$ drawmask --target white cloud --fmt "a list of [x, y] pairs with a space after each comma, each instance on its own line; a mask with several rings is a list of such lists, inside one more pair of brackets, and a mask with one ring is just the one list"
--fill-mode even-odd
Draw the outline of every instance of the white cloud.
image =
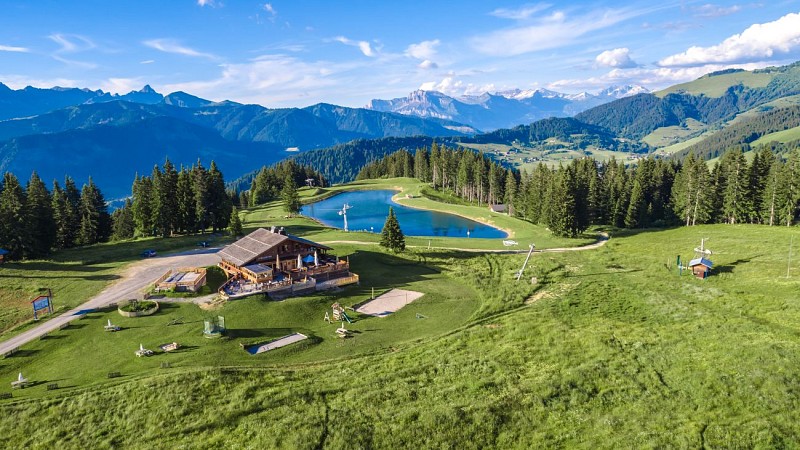
[[742, 9], [739, 5], [733, 5], [729, 7], [724, 7], [719, 5], [709, 4], [705, 4], [693, 8], [695, 17], [708, 18], [713, 18], [725, 16], [736, 13]]
[[556, 11], [543, 18], [538, 19], [534, 24], [507, 29], [499, 30], [472, 38], [472, 45], [474, 49], [482, 53], [495, 56], [514, 56], [536, 51], [561, 47], [571, 44], [576, 40], [591, 32], [607, 28], [647, 12], [629, 9], [592, 10], [580, 16], [569, 16], [561, 11]]
[[500, 8], [496, 9], [489, 13], [491, 15], [500, 18], [515, 20], [525, 20], [530, 18], [534, 14], [549, 8], [552, 5], [546, 4], [537, 4], [535, 5], [525, 5], [516, 9]]
[[[634, 84], [641, 85], [654, 90], [685, 82], [694, 80], [708, 73], [734, 67], [730, 65], [709, 64], [695, 67], [666, 67], [646, 68], [640, 67], [629, 69], [614, 68], [607, 73], [599, 76], [580, 79], [564, 79], [555, 81], [546, 85], [549, 89], [570, 91], [600, 89], [611, 85], [626, 84]], [[736, 68], [751, 70], [762, 68], [771, 65], [765, 61], [745, 64], [735, 65]]]
[[151, 59], [147, 60], [140, 61], [140, 64], [151, 64], [155, 62], [155, 60]]
[[790, 13], [773, 22], [752, 25], [742, 32], [726, 39], [720, 44], [708, 47], [693, 46], [684, 52], [669, 56], [659, 61], [659, 65], [665, 67], [691, 66], [711, 64], [737, 63], [758, 61], [771, 58], [777, 53], [785, 55], [798, 50], [800, 46], [800, 13]]
[[368, 57], [373, 57], [377, 56], [376, 50], [373, 50], [369, 42], [365, 41], [355, 41], [347, 38], [343, 36], [337, 36], [333, 40], [341, 43], [346, 45], [358, 47], [363, 54]]
[[437, 55], [436, 47], [440, 46], [440, 42], [437, 38], [436, 40], [429, 40], [414, 44], [408, 46], [405, 52], [406, 55], [421, 60], [431, 60]]
[[0, 51], [8, 52], [27, 53], [31, 51], [28, 48], [15, 46], [14, 46], [0, 45]]
[[83, 36], [71, 34], [63, 34], [55, 33], [48, 36], [48, 38], [59, 45], [61, 47], [56, 51], [59, 53], [75, 53], [90, 50], [96, 48], [96, 45], [88, 38]]
[[434, 62], [429, 60], [425, 60], [418, 64], [419, 68], [427, 70], [434, 69], [438, 68], [440, 66]]
[[208, 6], [215, 7], [219, 6], [223, 6], [224, 5], [220, 2], [216, 0], [197, 0], [197, 4], [201, 7]]
[[151, 48], [167, 53], [179, 54], [185, 56], [205, 58], [211, 60], [218, 60], [219, 58], [215, 55], [198, 51], [188, 47], [181, 45], [170, 39], [151, 39], [153, 40], [144, 41], [143, 44]]
[[138, 89], [145, 84], [145, 83], [141, 77], [137, 77], [135, 78], [110, 78], [101, 82], [100, 87], [103, 91], [112, 93], [125, 94]]
[[618, 68], [630, 68], [638, 66], [630, 57], [629, 50], [628, 48], [616, 48], [614, 49], [604, 51], [595, 57], [595, 63], [599, 66]]
[[42, 79], [34, 79], [22, 75], [4, 74], [0, 74], [0, 80], [9, 87], [13, 89], [21, 89], [28, 86], [43, 87], [79, 87], [82, 83], [81, 81], [77, 80], [62, 78]]
[[455, 76], [447, 76], [438, 82], [432, 81], [422, 83], [419, 88], [420, 90], [431, 91], [436, 91], [454, 97], [478, 95], [488, 92], [494, 92], [497, 90], [494, 84], [477, 85], [472, 83], [466, 83], [455, 78]]
[[332, 87], [340, 87], [344, 84], [336, 77], [341, 73], [351, 70], [352, 66], [322, 61], [306, 62], [290, 56], [280, 55], [266, 55], [244, 63], [227, 63], [221, 65], [222, 71], [219, 77], [212, 79], [168, 84], [158, 86], [158, 90], [165, 92], [184, 91], [206, 98], [218, 100], [226, 99], [246, 103], [257, 103], [271, 107], [281, 104], [295, 105], [304, 102], [306, 98], [319, 99], [330, 95]]
[[274, 17], [277, 16], [277, 12], [271, 3], [266, 3], [263, 5], [263, 9], [268, 12]]

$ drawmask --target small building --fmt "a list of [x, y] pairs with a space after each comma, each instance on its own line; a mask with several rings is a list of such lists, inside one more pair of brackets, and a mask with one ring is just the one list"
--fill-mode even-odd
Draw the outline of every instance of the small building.
[[697, 278], [704, 279], [708, 277], [713, 266], [713, 263], [709, 260], [705, 258], [697, 258], [690, 261], [689, 266], [693, 273]]
[[0, 248], [0, 264], [3, 264], [6, 260], [7, 256], [10, 252], [7, 250]]
[[500, 213], [506, 213], [507, 211], [507, 205], [505, 204], [491, 204], [490, 203], [489, 208], [491, 212]]
[[220, 289], [220, 293], [232, 298], [259, 293], [277, 294], [298, 293], [302, 291], [319, 290], [359, 282], [358, 275], [350, 272], [349, 261], [339, 260], [336, 256], [328, 254], [330, 247], [288, 234], [282, 229], [270, 229], [260, 228], [222, 249], [219, 253], [221, 259], [220, 266], [231, 279]]
[[206, 268], [180, 268], [176, 270], [170, 269], [155, 282], [155, 287], [157, 291], [192, 292], [198, 292], [206, 283]]

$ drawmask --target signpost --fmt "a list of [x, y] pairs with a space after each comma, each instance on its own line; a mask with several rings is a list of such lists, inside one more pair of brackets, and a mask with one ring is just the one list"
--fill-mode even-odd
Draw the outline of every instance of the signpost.
[[38, 320], [40, 312], [44, 311], [49, 314], [53, 314], [52, 296], [52, 292], [48, 287], [47, 291], [47, 295], [41, 295], [33, 299], [31, 302], [33, 308], [34, 316], [34, 320]]

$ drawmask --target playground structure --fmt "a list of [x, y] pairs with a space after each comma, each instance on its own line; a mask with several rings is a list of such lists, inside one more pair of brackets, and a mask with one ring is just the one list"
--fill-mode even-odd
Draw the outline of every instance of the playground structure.
[[108, 324], [104, 326], [104, 331], [110, 332], [114, 332], [122, 330], [121, 329], [121, 327], [112, 324], [111, 319], [108, 319], [107, 323]]
[[22, 389], [26, 387], [28, 385], [29, 381], [25, 378], [24, 378], [22, 373], [20, 372], [16, 381], [11, 382], [11, 385], [12, 389]]
[[209, 338], [218, 338], [222, 336], [226, 331], [225, 324], [225, 320], [223, 316], [216, 316], [204, 320], [204, 329], [203, 333], [204, 337]]
[[206, 283], [206, 268], [185, 268], [171, 269], [154, 282], [156, 292], [164, 291], [183, 292], [198, 292]]
[[516, 281], [519, 281], [527, 265], [533, 251], [534, 251], [535, 246], [532, 242], [530, 245], [529, 243], [529, 251], [521, 269], [516, 273]]
[[135, 354], [138, 358], [143, 356], [148, 357], [153, 355], [155, 353], [151, 350], [147, 349], [143, 347], [143, 344], [140, 344], [139, 350], [136, 351]]
[[331, 323], [334, 321], [338, 321], [352, 323], [351, 319], [346, 313], [344, 307], [337, 302], [332, 305], [332, 314], [330, 317], [326, 311], [325, 320]]

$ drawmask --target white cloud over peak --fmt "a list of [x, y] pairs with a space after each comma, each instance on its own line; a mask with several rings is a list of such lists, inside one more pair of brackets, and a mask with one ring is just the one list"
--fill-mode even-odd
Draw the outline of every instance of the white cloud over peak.
[[377, 52], [373, 49], [368, 41], [355, 41], [347, 38], [343, 36], [337, 36], [333, 40], [341, 43], [346, 45], [358, 47], [363, 54], [368, 57], [373, 57], [377, 56]]
[[434, 58], [437, 52], [436, 47], [440, 46], [440, 42], [437, 38], [436, 40], [429, 40], [414, 44], [408, 46], [405, 52], [406, 55], [421, 60], [430, 60]]
[[659, 61], [658, 65], [664, 67], [697, 66], [696, 65], [752, 62], [772, 58], [776, 53], [785, 55], [797, 51], [800, 47], [800, 13], [790, 13], [772, 22], [752, 25], [739, 34], [733, 35], [717, 45], [706, 47], [693, 46], [684, 52], [669, 56]]
[[422, 83], [419, 88], [420, 90], [440, 92], [449, 96], [456, 97], [483, 94], [487, 92], [495, 92], [497, 89], [493, 83], [478, 85], [471, 83], [466, 83], [457, 79], [453, 76], [447, 76], [438, 82], [432, 81]]
[[132, 91], [137, 90], [145, 83], [141, 77], [134, 78], [110, 78], [104, 81], [100, 85], [100, 89], [106, 92], [121, 94], [126, 94]]
[[616, 48], [614, 49], [604, 51], [595, 57], [595, 63], [599, 66], [617, 68], [630, 68], [638, 66], [630, 57], [630, 52], [628, 48]]
[[145, 46], [167, 53], [179, 54], [185, 56], [205, 58], [211, 60], [218, 60], [219, 58], [213, 54], [201, 52], [191, 48], [182, 45], [170, 39], [153, 39], [142, 42]]
[[0, 45], [0, 51], [9, 52], [23, 53], [27, 53], [31, 51], [28, 48], [15, 46]]
[[506, 29], [499, 30], [472, 38], [472, 45], [474, 49], [481, 53], [494, 56], [514, 56], [537, 51], [561, 47], [571, 44], [578, 39], [589, 33], [610, 27], [624, 21], [640, 15], [646, 12], [630, 9], [607, 9], [590, 11], [581, 15], [573, 16], [561, 11], [555, 11], [545, 17], [537, 19], [533, 24]]
[[537, 4], [533, 5], [525, 5], [516, 9], [504, 8], [498, 8], [489, 13], [491, 15], [499, 18], [515, 20], [524, 20], [529, 19], [532, 15], [549, 8], [550, 4]]

